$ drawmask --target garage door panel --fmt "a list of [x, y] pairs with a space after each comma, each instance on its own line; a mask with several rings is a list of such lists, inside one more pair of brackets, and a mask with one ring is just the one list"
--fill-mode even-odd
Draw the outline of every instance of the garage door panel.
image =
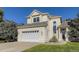
[[27, 31], [22, 33], [22, 40], [27, 41], [33, 41], [31, 42], [35, 41], [33, 42], [38, 41], [40, 40], [40, 34], [39, 30], [36, 30], [32, 31]]

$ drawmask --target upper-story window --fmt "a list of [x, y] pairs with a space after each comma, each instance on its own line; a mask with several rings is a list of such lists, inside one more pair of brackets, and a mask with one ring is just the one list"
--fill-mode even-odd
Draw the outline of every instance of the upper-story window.
[[34, 19], [33, 17], [33, 22], [39, 22], [39, 17], [35, 17]]
[[53, 32], [56, 33], [56, 27], [57, 29], [56, 25], [56, 21], [54, 21], [53, 24]]
[[54, 20], [53, 25], [56, 25], [56, 21], [55, 22]]
[[33, 18], [33, 22], [36, 22], [36, 18]]

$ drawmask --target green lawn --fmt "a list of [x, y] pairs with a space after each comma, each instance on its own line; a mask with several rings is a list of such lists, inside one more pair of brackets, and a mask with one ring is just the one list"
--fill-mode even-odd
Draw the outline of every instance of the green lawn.
[[49, 45], [41, 44], [31, 48], [23, 51], [26, 52], [78, 52], [79, 50], [79, 42], [69, 42], [71, 43], [67, 43], [63, 45]]

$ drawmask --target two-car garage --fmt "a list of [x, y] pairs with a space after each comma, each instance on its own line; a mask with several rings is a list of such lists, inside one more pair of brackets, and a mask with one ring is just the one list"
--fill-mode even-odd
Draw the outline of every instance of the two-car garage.
[[45, 42], [46, 40], [46, 36], [45, 27], [42, 27], [38, 28], [32, 28], [20, 29], [18, 31], [18, 41], [29, 42]]
[[26, 41], [32, 40], [30, 41], [39, 40], [40, 36], [40, 34], [39, 30], [30, 30], [28, 31], [22, 31], [22, 38], [25, 39], [26, 39]]

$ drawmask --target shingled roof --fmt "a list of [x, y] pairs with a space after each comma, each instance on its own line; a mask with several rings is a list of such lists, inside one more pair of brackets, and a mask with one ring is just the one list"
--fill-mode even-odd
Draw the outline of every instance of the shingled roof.
[[48, 25], [47, 22], [38, 22], [40, 23], [35, 23], [23, 25], [21, 26], [16, 27], [20, 29], [23, 28], [29, 28], [40, 27], [46, 27]]

